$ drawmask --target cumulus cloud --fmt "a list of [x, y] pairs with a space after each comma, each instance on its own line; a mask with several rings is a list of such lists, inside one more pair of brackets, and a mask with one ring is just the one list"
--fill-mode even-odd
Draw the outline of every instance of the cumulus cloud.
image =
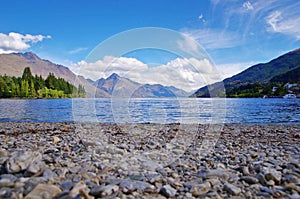
[[147, 81], [153, 84], [161, 84], [166, 86], [170, 86], [172, 85], [176, 87], [187, 91], [191, 91], [197, 89], [202, 86], [213, 83], [213, 82], [220, 81], [220, 77], [218, 72], [213, 65], [208, 59], [204, 59], [200, 60], [193, 58], [177, 58], [171, 61], [166, 64], [155, 67], [149, 68], [148, 72], [141, 75], [142, 78], [140, 80], [136, 79], [136, 81], [143, 83], [147, 83]]
[[140, 61], [134, 58], [120, 57], [106, 56], [102, 59], [92, 63], [89, 63], [85, 61], [81, 61], [77, 63], [73, 63], [70, 65], [70, 69], [77, 74], [96, 80], [100, 78], [105, 78], [112, 74], [112, 73], [116, 73], [120, 75], [124, 75], [129, 72], [134, 73], [132, 72], [137, 72], [145, 70], [149, 67], [148, 66]]
[[88, 63], [84, 61], [79, 62], [70, 66], [70, 69], [79, 74], [91, 79], [96, 80], [103, 77], [104, 78], [108, 77], [110, 74], [115, 73], [128, 78], [134, 81], [144, 84], [148, 83], [153, 84], [161, 84], [167, 86], [173, 86], [188, 91], [194, 90], [204, 85], [212, 83], [221, 80], [218, 72], [210, 61], [206, 59], [199, 60], [194, 58], [177, 58], [165, 64], [157, 66], [149, 66], [134, 58], [120, 57], [118, 58], [110, 56], [106, 56], [103, 60], [99, 60], [93, 63]]
[[288, 15], [284, 17], [284, 16], [283, 12], [276, 10], [266, 17], [266, 21], [269, 26], [268, 31], [273, 32], [275, 32], [290, 35], [296, 38], [296, 39], [300, 39], [300, 25], [299, 27], [300, 21], [300, 15], [296, 16], [294, 15], [290, 16]]
[[51, 38], [51, 36], [35, 35], [25, 34], [27, 35], [19, 34], [21, 33], [9, 32], [11, 33], [7, 34], [0, 33], [0, 53], [2, 54], [7, 53], [18, 52], [24, 50], [25, 50], [31, 47], [30, 44], [35, 44], [33, 43], [41, 42], [42, 40]]

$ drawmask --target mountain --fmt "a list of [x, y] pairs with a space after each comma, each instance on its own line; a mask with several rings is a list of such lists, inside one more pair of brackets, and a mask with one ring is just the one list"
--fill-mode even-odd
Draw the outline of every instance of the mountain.
[[[31, 52], [24, 53], [0, 54], [0, 75], [15, 76], [20, 77], [23, 72], [25, 67], [30, 67], [32, 74], [35, 75], [35, 74], [40, 75], [45, 79], [49, 73], [53, 73], [57, 77], [63, 78], [70, 83], [76, 86], [82, 83], [87, 93], [87, 97], [94, 97], [95, 90], [96, 88], [92, 85], [84, 78], [81, 76], [77, 76], [70, 70], [66, 67], [61, 65], [55, 64], [47, 60], [44, 60], [40, 58], [35, 54]], [[109, 97], [109, 94], [101, 90], [97, 90], [97, 97]]]
[[300, 82], [300, 66], [283, 74], [278, 75], [274, 77], [269, 81], [271, 82], [280, 82], [285, 83]]
[[149, 85], [151, 84], [146, 84], [141, 86], [133, 93], [132, 97], [139, 98], [149, 98], [166, 97], [176, 97], [176, 94], [172, 92], [165, 87], [159, 84]]
[[173, 86], [166, 86], [165, 88], [172, 92], [173, 93], [178, 97], [186, 97], [190, 95], [191, 94], [193, 94], [188, 92], [187, 92], [181, 89], [179, 89]]
[[120, 77], [118, 74], [114, 73], [107, 78], [106, 79], [102, 78], [96, 81], [93, 85], [97, 87], [98, 89], [110, 94], [113, 97], [131, 97], [132, 93], [138, 88], [142, 85], [138, 83], [130, 80], [130, 79], [124, 77]]
[[219, 82], [203, 87], [199, 89], [193, 94], [189, 97], [200, 97], [221, 96], [225, 96], [225, 91], [223, 85], [224, 84], [226, 90], [249, 84], [258, 82], [259, 83], [265, 83], [269, 82], [274, 78], [281, 75], [289, 72], [300, 67], [300, 48], [295, 50], [287, 53], [274, 59], [267, 63], [263, 63], [254, 65], [240, 73], [229, 78], [224, 79], [223, 82]]
[[188, 94], [184, 91], [175, 87], [166, 87], [162, 85], [158, 84], [150, 85], [151, 84], [146, 84], [144, 85], [133, 81], [129, 79], [124, 77], [120, 77], [118, 74], [114, 73], [107, 78], [106, 79], [102, 78], [94, 82], [93, 85], [97, 87], [99, 89], [108, 93], [113, 97], [125, 97], [142, 98], [146, 98], [169, 97], [179, 97], [188, 96]]

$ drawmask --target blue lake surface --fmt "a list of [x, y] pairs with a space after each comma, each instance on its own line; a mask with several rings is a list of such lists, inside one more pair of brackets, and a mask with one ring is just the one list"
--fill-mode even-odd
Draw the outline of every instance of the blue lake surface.
[[0, 99], [0, 122], [91, 122], [114, 123], [171, 123], [175, 122], [188, 123], [241, 123], [245, 124], [256, 123], [270, 124], [271, 123], [293, 123], [300, 124], [300, 99], [230, 99], [226, 98], [222, 99], [204, 99], [184, 98], [146, 99], [142, 98], [130, 99], [98, 99], [46, 99], [30, 100]]

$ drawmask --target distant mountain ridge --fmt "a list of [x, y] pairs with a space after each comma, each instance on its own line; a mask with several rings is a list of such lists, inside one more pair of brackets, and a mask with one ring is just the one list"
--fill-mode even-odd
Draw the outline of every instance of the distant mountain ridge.
[[151, 85], [149, 84], [141, 84], [137, 82], [133, 81], [128, 78], [122, 77], [115, 73], [112, 73], [107, 79], [101, 78], [93, 83], [92, 80], [88, 80], [95, 86], [99, 89], [104, 91], [108, 93], [113, 97], [122, 97], [143, 98], [147, 98], [168, 97], [187, 97], [189, 94], [183, 90], [177, 88], [173, 86], [165, 86], [158, 84]]
[[213, 96], [224, 96], [224, 89], [222, 89], [223, 85], [225, 86], [225, 89], [229, 89], [243, 85], [257, 82], [260, 83], [266, 83], [270, 81], [274, 81], [274, 78], [278, 77], [287, 77], [283, 74], [290, 74], [287, 76], [291, 76], [292, 71], [295, 70], [294, 72], [299, 72], [298, 69], [300, 66], [300, 48], [289, 52], [274, 59], [267, 63], [262, 64], [257, 64], [245, 70], [240, 73], [229, 78], [224, 79], [223, 82], [219, 82], [203, 87], [199, 89], [193, 94], [189, 97], [209, 97], [212, 95], [209, 93], [214, 93]]

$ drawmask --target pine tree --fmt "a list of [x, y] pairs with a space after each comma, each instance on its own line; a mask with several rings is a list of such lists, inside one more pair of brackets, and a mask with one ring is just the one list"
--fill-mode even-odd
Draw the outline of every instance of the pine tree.
[[27, 80], [28, 82], [32, 80], [33, 80], [33, 76], [29, 67], [26, 67], [24, 70], [22, 77], [23, 80]]

